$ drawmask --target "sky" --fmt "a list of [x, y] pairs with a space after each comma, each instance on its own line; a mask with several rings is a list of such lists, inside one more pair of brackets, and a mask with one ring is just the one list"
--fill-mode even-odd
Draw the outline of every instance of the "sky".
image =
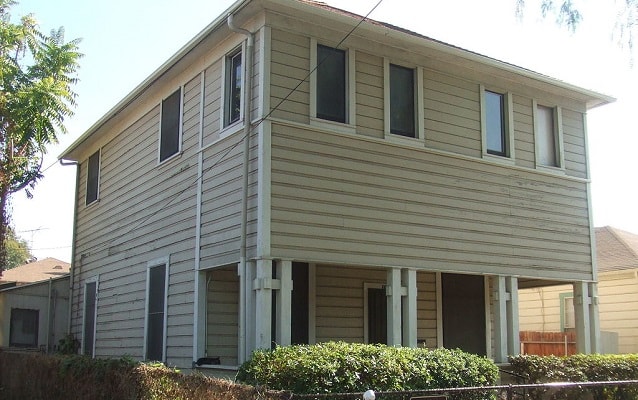
[[[529, 0], [522, 20], [515, 15], [515, 0], [383, 0], [369, 17], [393, 24], [439, 40], [592, 90], [615, 97], [615, 103], [591, 110], [588, 114], [588, 126], [594, 226], [608, 225], [638, 234], [638, 191], [635, 174], [638, 170], [638, 126], [631, 119], [638, 111], [638, 64], [632, 68], [631, 53], [617, 45], [617, 38], [612, 36], [615, 20], [614, 0], [573, 0], [583, 13], [583, 20], [574, 34], [556, 25], [553, 18], [540, 18], [538, 1]], [[59, 165], [57, 157], [102, 116], [199, 32], [234, 3], [230, 0], [121, 0], [99, 1], [73, 0], [23, 0], [10, 11], [14, 19], [33, 12], [43, 33], [64, 26], [66, 40], [81, 38], [80, 51], [85, 55], [80, 61], [79, 82], [75, 89], [79, 96], [75, 115], [66, 121], [67, 134], [59, 136], [59, 143], [49, 147], [43, 166], [45, 177], [37, 183], [31, 200], [22, 192], [14, 194], [11, 203], [11, 221], [19, 236], [25, 239], [38, 259], [49, 257], [71, 262], [75, 167]], [[324, 0], [328, 4], [365, 16], [379, 0]], [[638, 61], [638, 48], [633, 55]]]

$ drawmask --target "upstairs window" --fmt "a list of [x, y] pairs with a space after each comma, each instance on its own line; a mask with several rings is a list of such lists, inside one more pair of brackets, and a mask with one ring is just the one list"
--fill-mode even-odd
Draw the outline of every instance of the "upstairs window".
[[485, 91], [485, 113], [486, 135], [487, 153], [500, 156], [507, 156], [507, 146], [505, 120], [505, 107], [504, 103], [505, 97], [503, 94], [487, 91]]
[[316, 118], [343, 123], [347, 123], [347, 86], [346, 51], [322, 45], [317, 45], [316, 93]]
[[537, 104], [534, 100], [535, 105], [534, 112], [535, 132], [537, 165], [544, 167], [548, 167], [559, 168], [563, 166], [562, 147], [562, 138], [560, 126], [561, 113], [559, 107], [549, 107]]
[[513, 163], [514, 159], [514, 142], [513, 103], [511, 94], [487, 90], [480, 84], [481, 125], [482, 145], [483, 156], [487, 158], [494, 156], [492, 160], [499, 160], [508, 163]]
[[161, 102], [160, 148], [159, 149], [159, 161], [161, 162], [180, 152], [181, 138], [181, 102], [182, 94], [181, 87]]
[[100, 150], [99, 150], [89, 157], [88, 161], [87, 174], [86, 195], [85, 204], [88, 205], [98, 200], [99, 186], [100, 155]]
[[389, 65], [390, 105], [390, 132], [395, 134], [413, 138], [416, 138], [415, 119], [415, 93], [414, 70], [406, 67], [391, 64]]
[[226, 57], [226, 69], [225, 92], [225, 97], [224, 126], [228, 126], [240, 120], [241, 116], [242, 94], [242, 52], [239, 50]]
[[148, 264], [147, 277], [147, 289], [146, 320], [145, 360], [154, 361], [165, 361], [166, 326], [167, 297], [168, 281], [168, 258], [155, 261]]

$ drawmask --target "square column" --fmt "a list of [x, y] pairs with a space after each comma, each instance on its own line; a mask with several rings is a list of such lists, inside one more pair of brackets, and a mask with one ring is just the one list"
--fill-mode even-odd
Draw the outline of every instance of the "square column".
[[508, 350], [507, 347], [508, 336], [507, 321], [507, 312], [508, 294], [506, 288], [506, 280], [504, 276], [496, 276], [492, 278], [493, 292], [492, 294], [494, 303], [494, 346], [495, 350], [494, 357], [494, 361], [498, 363], [503, 363], [507, 361]]
[[590, 329], [591, 351], [593, 353], [602, 353], [601, 343], [601, 339], [599, 319], [599, 301], [597, 287], [597, 283], [589, 283], [588, 285], [590, 298], [591, 300], [589, 306], [589, 315]]
[[580, 281], [573, 284], [575, 320], [576, 328], [576, 345], [578, 353], [589, 354], [591, 353], [590, 306], [591, 300], [589, 296], [589, 283]]
[[405, 294], [402, 298], [402, 326], [403, 336], [402, 340], [403, 346], [410, 347], [417, 347], [417, 289], [416, 270], [408, 269], [403, 269], [401, 273], [403, 289], [406, 289]]
[[293, 286], [292, 275], [292, 262], [288, 260], [280, 260], [277, 265], [277, 276], [279, 283], [279, 290], [276, 291], [276, 308], [277, 312], [276, 319], [276, 341], [278, 345], [286, 346], [291, 344], [291, 303]]
[[520, 354], [520, 340], [519, 317], [518, 285], [518, 279], [509, 275], [506, 279], [506, 289], [509, 295], [509, 300], [506, 307], [507, 319], [507, 330], [508, 338], [507, 345], [507, 356]]
[[273, 287], [272, 270], [272, 260], [256, 260], [256, 276], [252, 283], [252, 288], [255, 294], [255, 305], [254, 309], [255, 325], [255, 341], [254, 345], [255, 349], [270, 349], [272, 339], [271, 335], [272, 305], [272, 291]]
[[401, 324], [401, 270], [398, 268], [390, 268], [387, 272], [386, 294], [387, 298], [387, 344], [391, 346], [401, 346], [402, 335], [401, 332], [402, 325]]

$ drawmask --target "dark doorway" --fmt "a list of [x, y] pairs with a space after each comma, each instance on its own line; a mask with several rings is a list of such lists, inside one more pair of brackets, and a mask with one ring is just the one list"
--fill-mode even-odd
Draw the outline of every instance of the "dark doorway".
[[373, 344], [387, 344], [387, 300], [385, 288], [368, 288], [367, 292], [368, 324], [368, 343]]
[[464, 351], [480, 355], [486, 355], [485, 291], [484, 282], [484, 277], [474, 275], [442, 274], [442, 296], [443, 340], [444, 347], [451, 349], [458, 348]]
[[309, 294], [309, 268], [307, 263], [292, 262], [292, 274], [293, 286], [291, 303], [291, 344], [308, 344], [309, 340], [309, 320], [308, 316], [309, 304], [308, 298]]

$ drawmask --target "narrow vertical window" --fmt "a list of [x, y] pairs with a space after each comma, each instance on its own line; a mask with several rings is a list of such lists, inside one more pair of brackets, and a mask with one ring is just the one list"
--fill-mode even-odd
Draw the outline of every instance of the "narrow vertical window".
[[96, 319], [97, 293], [97, 282], [95, 281], [85, 283], [84, 310], [82, 354], [94, 357], [95, 355], [95, 341]]
[[500, 156], [507, 156], [507, 145], [505, 119], [505, 95], [485, 90], [485, 101], [486, 135], [487, 153]]
[[164, 361], [165, 328], [166, 298], [166, 276], [167, 268], [166, 264], [161, 264], [150, 267], [148, 271], [147, 312], [146, 337], [146, 349], [145, 360]]
[[574, 302], [573, 295], [569, 294], [561, 294], [560, 297], [561, 298], [562, 324], [563, 331], [575, 328], [575, 315]]
[[414, 70], [396, 65], [390, 64], [390, 129], [391, 133], [409, 137], [416, 137], [415, 132], [415, 117]]
[[346, 93], [347, 89], [346, 70], [346, 51], [321, 45], [317, 45], [317, 67], [316, 74], [317, 78], [316, 89], [316, 117], [318, 118], [337, 122], [346, 123]]
[[228, 56], [226, 61], [227, 69], [226, 73], [225, 108], [225, 127], [239, 121], [241, 114], [242, 81], [242, 55], [241, 50]]
[[160, 145], [159, 154], [159, 161], [161, 162], [169, 158], [179, 152], [180, 148], [180, 132], [181, 110], [181, 87], [161, 102], [161, 107]]
[[536, 135], [538, 154], [538, 161], [540, 165], [547, 166], [557, 167], [559, 166], [557, 154], [557, 142], [555, 126], [554, 109], [546, 106], [537, 105], [536, 115], [537, 119], [536, 123], [537, 131], [537, 137]]
[[86, 195], [86, 199], [85, 204], [88, 205], [98, 200], [99, 186], [100, 155], [100, 151], [98, 149], [94, 154], [90, 156], [88, 161], [87, 176]]

